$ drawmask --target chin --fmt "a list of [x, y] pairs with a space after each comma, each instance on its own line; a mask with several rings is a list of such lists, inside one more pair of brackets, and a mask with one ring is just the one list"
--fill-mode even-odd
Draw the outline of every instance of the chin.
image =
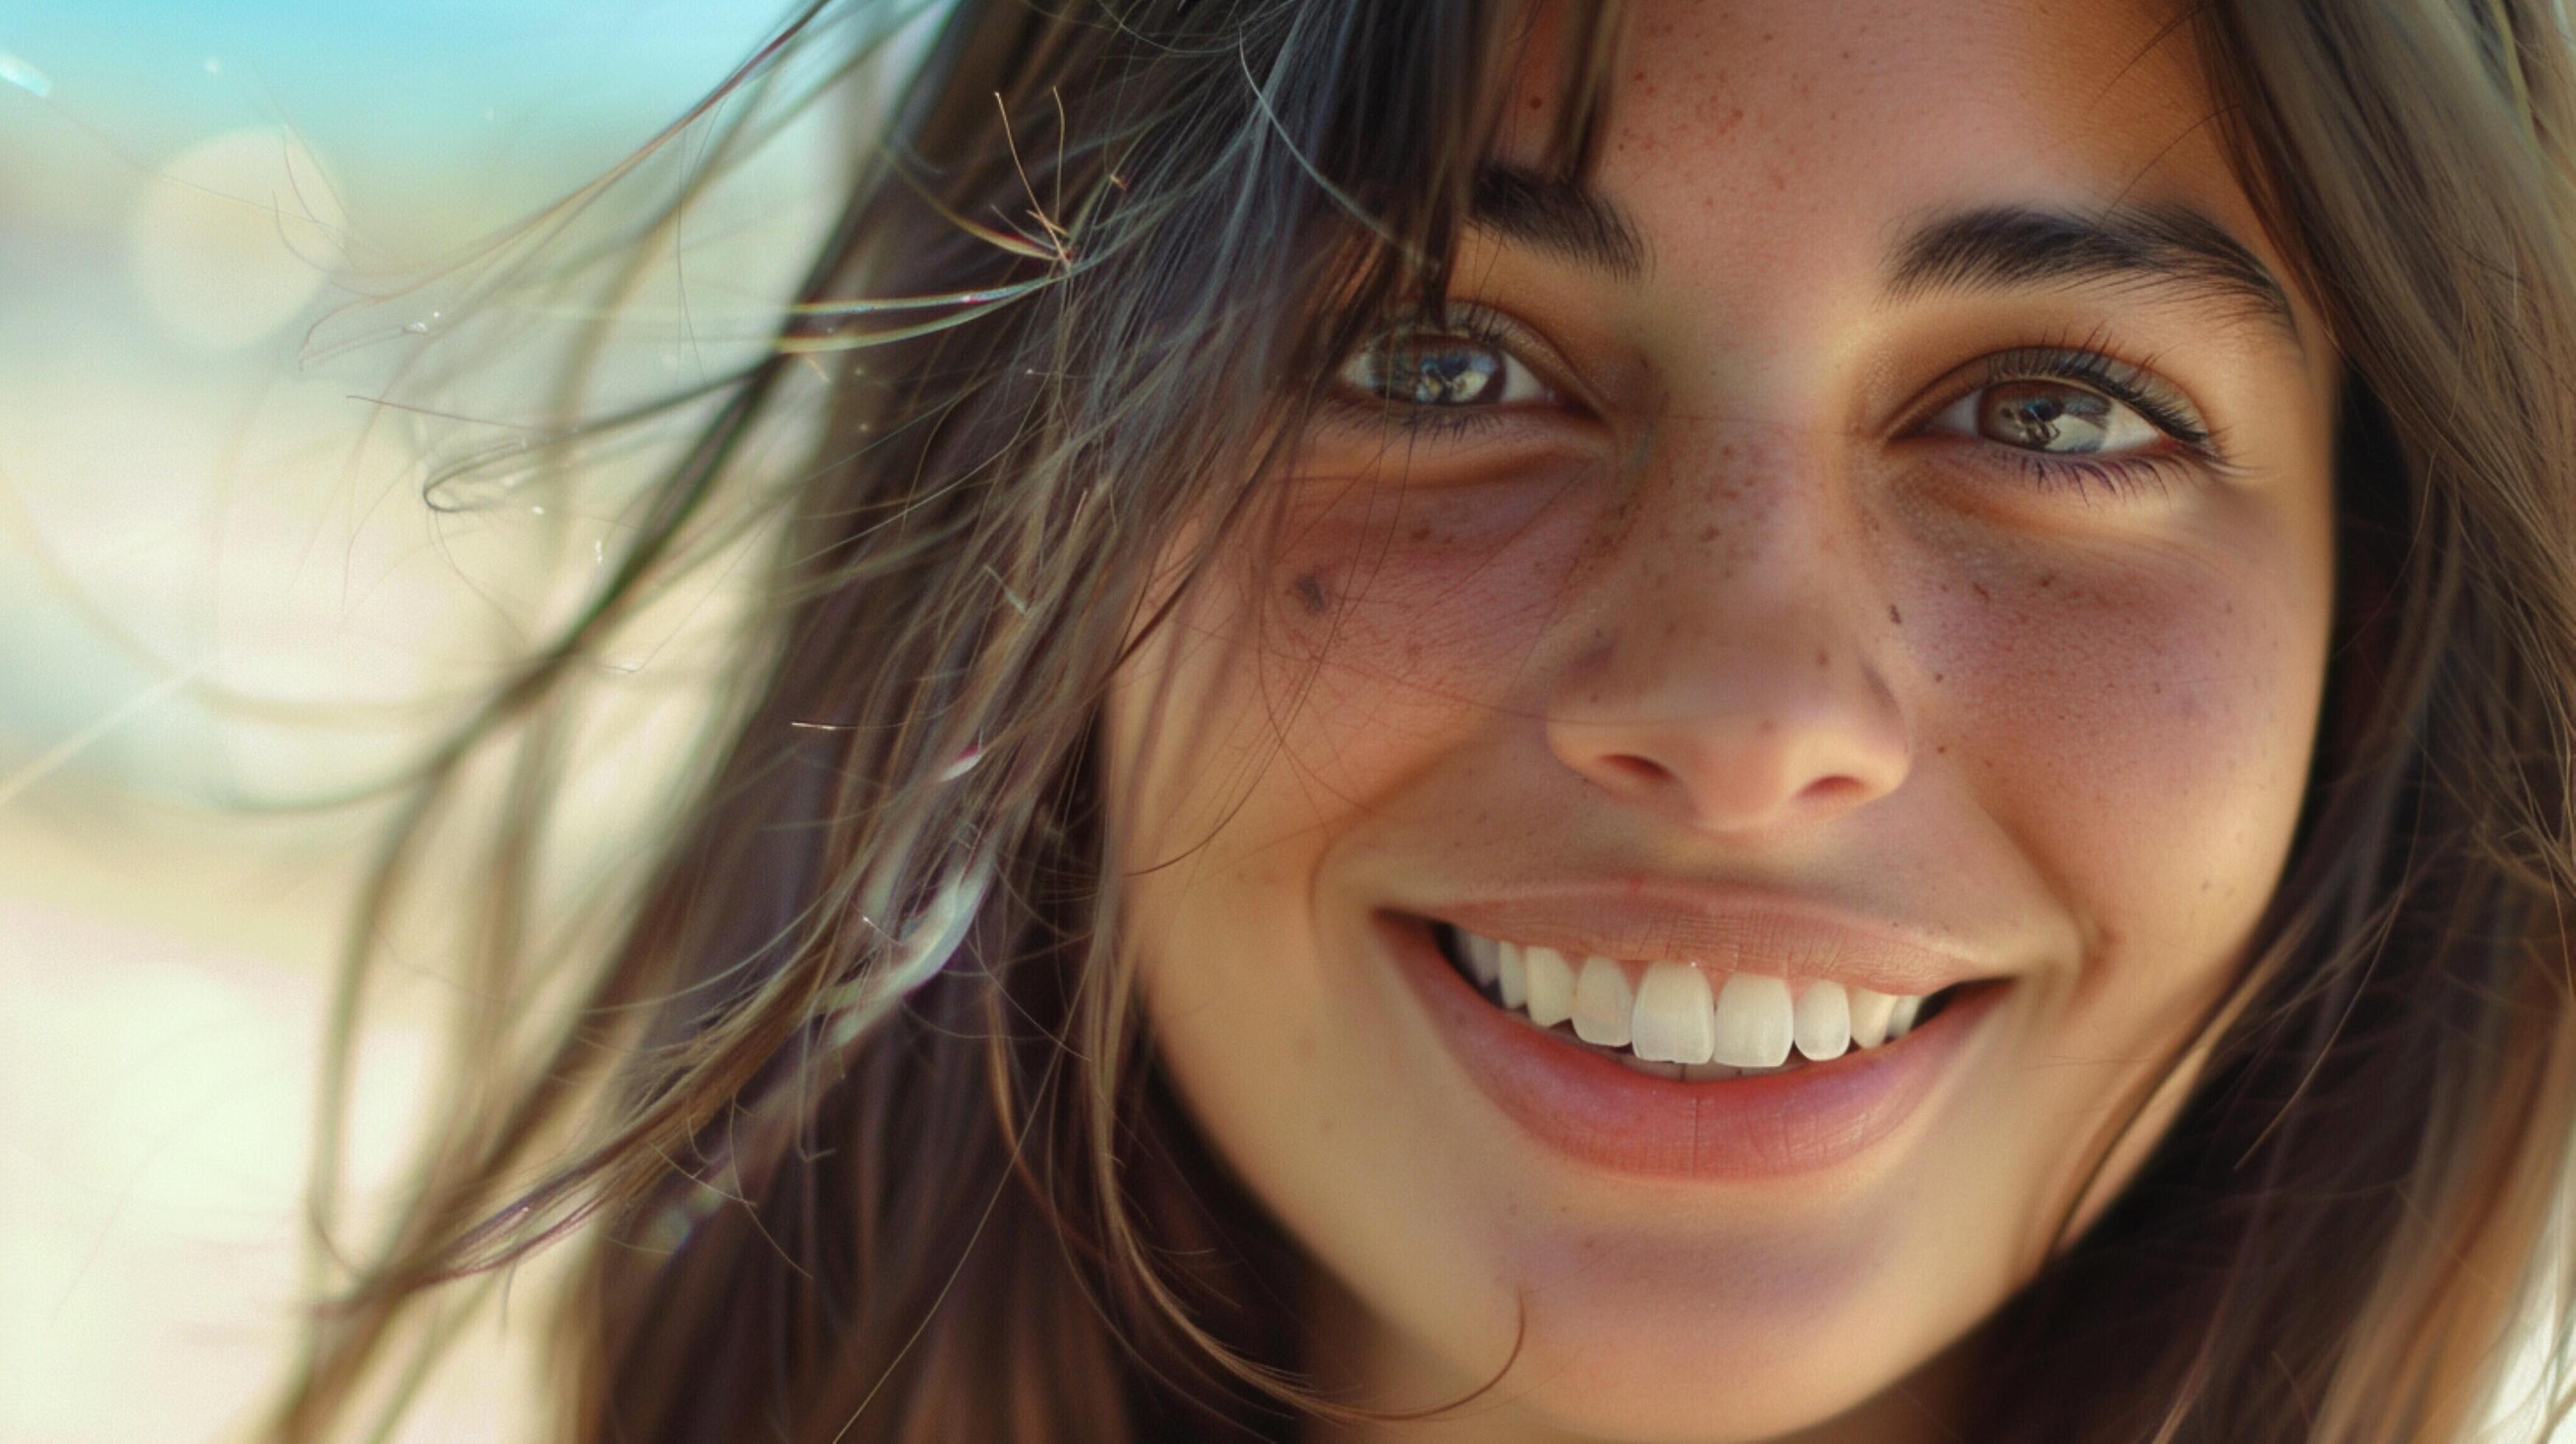
[[[1503, 1241], [1497, 1272], [1516, 1281], [1527, 1324], [1521, 1355], [1498, 1385], [1461, 1412], [1468, 1419], [1489, 1409], [1513, 1411], [1580, 1437], [1695, 1444], [1778, 1439], [1871, 1407], [1974, 1325], [1937, 1302], [1960, 1300], [1962, 1281], [1901, 1267], [1893, 1230], [1859, 1221], [1829, 1225], [1819, 1216], [1805, 1229], [1735, 1225], [1716, 1217], [1691, 1218], [1678, 1202], [1668, 1226], [1577, 1227], [1535, 1199], [1508, 1200], [1486, 1223]], [[1479, 1302], [1475, 1338], [1433, 1337], [1449, 1373], [1449, 1397], [1486, 1381], [1509, 1352], [1515, 1325], [1511, 1298]], [[1407, 1405], [1432, 1401], [1409, 1393]]]

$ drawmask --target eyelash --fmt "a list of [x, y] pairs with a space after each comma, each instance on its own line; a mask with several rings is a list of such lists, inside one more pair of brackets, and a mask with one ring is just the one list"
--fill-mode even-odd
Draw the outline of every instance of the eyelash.
[[2187, 480], [2192, 467], [2224, 470], [2224, 452], [2211, 429], [2194, 423], [2190, 405], [2144, 367], [2134, 367], [2103, 353], [2117, 343], [2098, 331], [2080, 342], [2014, 348], [1982, 358], [1972, 385], [1947, 391], [1945, 401], [1926, 412], [1927, 419], [1977, 391], [2017, 381], [2045, 380], [2075, 383], [2130, 408], [2161, 434], [2180, 445], [2183, 451], [2087, 459], [2060, 457], [1991, 441], [1984, 445], [2012, 457], [2012, 466], [2042, 490], [2074, 492], [2080, 499], [2094, 486], [2118, 498], [2166, 491], [2174, 480]]
[[[1360, 419], [1388, 425], [1413, 437], [1448, 438], [1497, 425], [1506, 419], [1493, 408], [1416, 406], [1386, 397], [1355, 396], [1327, 390], [1327, 402]], [[1526, 335], [1496, 314], [1483, 308], [1453, 304], [1437, 328], [1425, 328], [1425, 334], [1471, 341], [1502, 353], [1526, 368], [1529, 364], [1521, 355], [1528, 346]], [[1401, 318], [1377, 331], [1365, 344], [1372, 345], [1420, 322]]]
[[[2096, 487], [2118, 499], [2167, 488], [2177, 480], [2189, 480], [2192, 469], [2226, 471], [2226, 450], [2213, 428], [2194, 423], [2191, 405], [2149, 371], [2117, 360], [2104, 352], [2121, 348], [2099, 330], [2077, 341], [2012, 348], [1981, 358], [1971, 385], [1947, 390], [1944, 401], [1922, 413], [1927, 420], [1959, 400], [1987, 388], [2019, 381], [2063, 381], [2086, 387], [2130, 409], [2183, 450], [2098, 459], [2057, 456], [1989, 441], [1984, 448], [2009, 454], [2013, 468], [2041, 490], [2071, 492], [2081, 497]], [[1415, 406], [1390, 399], [1335, 395], [1330, 398], [1339, 408], [1418, 438], [1449, 439], [1488, 428], [1508, 419], [1489, 408]], [[1445, 319], [1437, 334], [1491, 347], [1527, 367], [1516, 328], [1483, 308], [1460, 306]]]

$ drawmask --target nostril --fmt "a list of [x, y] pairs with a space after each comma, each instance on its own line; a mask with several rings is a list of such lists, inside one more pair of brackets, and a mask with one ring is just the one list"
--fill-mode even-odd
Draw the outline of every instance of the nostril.
[[1634, 784], [1649, 785], [1659, 782], [1669, 775], [1668, 769], [1650, 759], [1632, 754], [1608, 754], [1597, 759], [1598, 765], [1618, 780]]
[[1869, 786], [1860, 779], [1847, 775], [1835, 775], [1819, 779], [1804, 788], [1801, 796], [1808, 800], [1829, 801], [1842, 798], [1857, 792], [1866, 792]]

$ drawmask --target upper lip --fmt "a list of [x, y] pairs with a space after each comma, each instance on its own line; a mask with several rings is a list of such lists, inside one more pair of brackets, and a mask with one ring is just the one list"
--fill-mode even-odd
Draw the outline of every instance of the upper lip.
[[1954, 984], [1997, 976], [2005, 971], [1964, 944], [1933, 930], [1867, 918], [1799, 895], [1757, 889], [1679, 884], [1630, 877], [1610, 881], [1561, 883], [1499, 892], [1416, 909], [1420, 914], [1495, 939], [1548, 947], [1573, 958], [1597, 956], [1628, 960], [1674, 960], [1722, 971], [1736, 970], [1810, 980], [1830, 980], [1895, 995], [1928, 995]]

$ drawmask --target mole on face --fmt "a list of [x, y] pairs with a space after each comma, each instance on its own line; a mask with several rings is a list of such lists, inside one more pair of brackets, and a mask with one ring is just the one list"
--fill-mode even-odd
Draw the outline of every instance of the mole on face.
[[1302, 607], [1311, 615], [1321, 616], [1328, 608], [1328, 596], [1318, 573], [1308, 572], [1298, 577], [1292, 587], [1292, 591]]

